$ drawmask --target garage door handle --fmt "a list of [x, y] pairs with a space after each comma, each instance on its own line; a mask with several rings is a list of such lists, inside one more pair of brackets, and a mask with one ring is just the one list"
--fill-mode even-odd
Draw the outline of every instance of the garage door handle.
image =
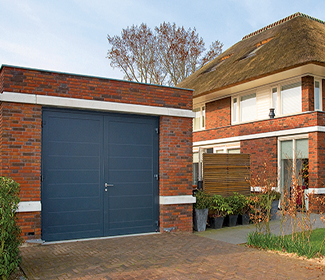
[[105, 183], [105, 187], [113, 187], [115, 185], [111, 184]]

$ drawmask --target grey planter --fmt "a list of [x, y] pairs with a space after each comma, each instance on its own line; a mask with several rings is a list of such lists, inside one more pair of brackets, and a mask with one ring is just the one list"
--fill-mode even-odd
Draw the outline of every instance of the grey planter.
[[236, 226], [238, 215], [229, 215], [228, 218], [229, 216], [228, 226], [231, 227], [232, 227]]
[[250, 217], [248, 213], [244, 213], [246, 214], [242, 214], [241, 217], [241, 224], [244, 225], [248, 225], [250, 221]]
[[270, 214], [270, 218], [271, 220], [275, 220], [277, 217], [276, 213], [278, 209], [279, 200], [276, 200], [272, 201], [272, 202]]
[[218, 229], [222, 228], [224, 220], [224, 217], [213, 217], [215, 218], [210, 218], [210, 227], [214, 229]]
[[193, 222], [194, 226], [194, 230], [199, 232], [204, 231], [206, 230], [206, 226], [208, 215], [208, 209], [194, 209], [194, 218]]

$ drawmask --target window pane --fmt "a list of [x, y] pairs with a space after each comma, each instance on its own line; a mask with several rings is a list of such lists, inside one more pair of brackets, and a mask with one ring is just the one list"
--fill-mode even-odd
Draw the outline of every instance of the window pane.
[[213, 148], [208, 148], [207, 150], [206, 148], [206, 153], [210, 154], [213, 153]]
[[299, 139], [297, 140], [296, 141], [296, 149], [295, 154], [296, 152], [296, 158], [297, 158], [304, 159], [302, 158], [308, 159], [309, 155], [308, 143], [308, 139]]
[[199, 154], [200, 153], [196, 152], [194, 153], [193, 154], [193, 161], [194, 163], [199, 162]]
[[275, 110], [275, 114], [276, 113], [277, 107], [277, 88], [273, 88], [272, 91], [272, 108], [276, 109]]
[[284, 86], [281, 89], [281, 102], [282, 114], [287, 115], [285, 114], [290, 114], [298, 112], [301, 112], [302, 108], [301, 97], [301, 84], [300, 82], [298, 83], [292, 84]]
[[248, 121], [255, 120], [256, 118], [256, 93], [255, 93], [253, 94], [252, 94], [241, 97], [240, 103], [240, 107], [241, 121], [245, 122]]
[[315, 81], [314, 96], [314, 104], [315, 110], [320, 110], [320, 86], [318, 81]]
[[193, 129], [195, 130], [199, 130], [200, 128], [200, 124], [201, 114], [200, 109], [194, 109], [193, 111], [195, 114], [195, 118], [193, 120]]
[[204, 128], [205, 126], [205, 107], [202, 107], [202, 127], [200, 128]]
[[193, 179], [192, 183], [193, 185], [197, 185], [198, 179], [198, 168], [199, 164], [197, 163], [193, 163]]
[[293, 157], [293, 141], [291, 140], [289, 141], [282, 141], [281, 144], [281, 159], [292, 159]]
[[239, 154], [240, 153], [240, 149], [238, 148], [234, 149], [229, 149], [228, 148], [227, 153], [232, 154]]
[[233, 122], [237, 122], [237, 98], [234, 98], [233, 101]]

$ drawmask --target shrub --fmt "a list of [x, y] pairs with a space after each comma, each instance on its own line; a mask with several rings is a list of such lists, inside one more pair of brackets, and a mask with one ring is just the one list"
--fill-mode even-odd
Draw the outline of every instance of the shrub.
[[233, 212], [231, 208], [227, 202], [226, 202], [225, 198], [220, 195], [214, 195], [212, 198], [212, 202], [210, 207], [211, 217], [224, 217], [224, 216], [232, 214]]
[[195, 195], [196, 199], [196, 203], [194, 204], [194, 208], [199, 209], [203, 209], [210, 208], [212, 200], [212, 196], [211, 195], [206, 193], [203, 191], [197, 191]]
[[3, 279], [7, 279], [11, 273], [15, 271], [21, 260], [19, 253], [19, 245], [21, 244], [22, 240], [20, 236], [20, 228], [17, 226], [15, 213], [18, 207], [19, 200], [19, 184], [10, 178], [0, 177], [0, 276]]

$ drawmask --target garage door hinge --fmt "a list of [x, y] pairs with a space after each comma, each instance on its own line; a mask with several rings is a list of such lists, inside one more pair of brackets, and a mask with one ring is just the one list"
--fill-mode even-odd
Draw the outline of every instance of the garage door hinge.
[[155, 128], [156, 135], [157, 134], [159, 134], [159, 128]]
[[154, 174], [154, 178], [158, 181], [159, 179], [159, 175], [158, 174]]
[[43, 182], [43, 176], [41, 174], [40, 179], [40, 181]]
[[46, 121], [43, 121], [42, 119], [41, 124], [42, 129], [45, 124], [46, 126]]

